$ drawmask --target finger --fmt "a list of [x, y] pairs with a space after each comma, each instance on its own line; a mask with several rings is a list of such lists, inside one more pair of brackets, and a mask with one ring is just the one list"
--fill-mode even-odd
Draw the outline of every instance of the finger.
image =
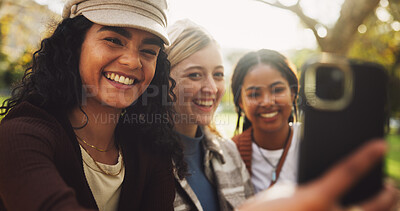
[[315, 188], [317, 188], [317, 192], [321, 193], [325, 200], [331, 201], [335, 201], [356, 181], [380, 160], [384, 154], [386, 150], [386, 144], [382, 139], [378, 140], [370, 141], [364, 145], [338, 164], [332, 168], [320, 179], [315, 183]]
[[399, 197], [398, 192], [393, 186], [386, 186], [379, 194], [370, 200], [367, 201], [361, 204], [361, 208], [362, 207], [364, 211], [379, 211], [390, 210], [396, 203]]

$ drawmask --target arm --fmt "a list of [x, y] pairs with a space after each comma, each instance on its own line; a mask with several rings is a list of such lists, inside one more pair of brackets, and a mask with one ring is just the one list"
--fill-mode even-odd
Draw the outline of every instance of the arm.
[[[292, 210], [305, 211], [309, 210], [320, 211], [333, 210], [338, 211], [343, 209], [337, 202], [340, 197], [344, 192], [376, 163], [384, 154], [386, 146], [382, 141], [374, 141], [367, 144], [352, 155], [334, 167], [321, 178], [309, 184], [299, 188], [292, 196], [273, 200], [266, 200], [263, 194], [257, 196], [248, 201], [239, 208], [240, 211], [245, 211], [272, 210], [277, 211]], [[359, 205], [365, 210], [373, 210], [380, 211], [389, 210], [396, 203], [396, 196], [393, 188], [388, 187], [379, 194], [373, 198]]]
[[155, 165], [149, 167], [149, 169], [152, 173], [151, 172], [151, 177], [147, 180], [148, 182], [145, 187], [145, 191], [143, 197], [142, 206], [141, 211], [151, 211], [155, 210], [160, 211], [170, 211], [174, 210], [173, 205], [175, 194], [175, 182], [173, 174], [173, 170], [171, 158], [168, 156], [153, 156], [153, 164]]
[[54, 131], [50, 126], [49, 122], [19, 118], [1, 123], [0, 130], [0, 193], [1, 199], [5, 207], [10, 210], [84, 210], [78, 203], [73, 189], [67, 186], [59, 174], [54, 164], [53, 155], [56, 153], [54, 144], [56, 136]]

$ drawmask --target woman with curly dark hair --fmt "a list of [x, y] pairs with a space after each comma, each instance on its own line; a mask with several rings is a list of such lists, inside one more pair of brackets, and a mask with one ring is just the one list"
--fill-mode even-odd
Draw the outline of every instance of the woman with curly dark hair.
[[170, 65], [164, 50], [163, 44], [170, 44], [165, 31], [166, 23], [165, 11], [167, 7], [165, 0], [149, 0], [145, 3], [141, 1], [69, 0], [65, 6], [62, 21], [51, 36], [43, 40], [40, 49], [34, 53], [32, 66], [27, 70], [21, 83], [13, 90], [12, 95], [0, 108], [0, 115], [6, 115], [0, 125], [0, 210], [81, 210], [88, 209], [111, 210], [173, 210], [174, 190], [174, 180], [171, 157], [174, 161], [177, 175], [184, 176], [184, 165], [181, 148], [172, 132], [173, 124], [170, 120], [172, 109], [170, 105], [174, 81], [169, 78]]

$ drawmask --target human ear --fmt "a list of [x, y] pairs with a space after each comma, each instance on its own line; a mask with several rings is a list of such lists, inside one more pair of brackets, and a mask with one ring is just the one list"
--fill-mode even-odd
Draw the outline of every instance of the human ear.
[[291, 90], [291, 102], [294, 102], [297, 92], [296, 91], [293, 87]]
[[242, 97], [241, 92], [238, 100], [239, 109], [240, 108], [243, 112], [244, 109], [243, 108]]

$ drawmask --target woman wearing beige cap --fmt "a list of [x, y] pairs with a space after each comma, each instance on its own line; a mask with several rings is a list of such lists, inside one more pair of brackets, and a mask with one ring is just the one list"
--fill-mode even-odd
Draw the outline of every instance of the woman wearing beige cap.
[[169, 79], [169, 63], [163, 49], [163, 44], [170, 44], [165, 32], [166, 22], [166, 4], [164, 0], [129, 1], [125, 0], [68, 0], [65, 6], [62, 21], [51, 36], [43, 40], [40, 49], [34, 53], [32, 67], [28, 68], [22, 81], [13, 91], [11, 97], [0, 107], [1, 115], [6, 115], [0, 125], [0, 210], [126, 210], [173, 210], [174, 190], [174, 181], [171, 158], [174, 162], [179, 176], [183, 175], [182, 152], [172, 132], [172, 122], [168, 121], [172, 111], [168, 103], [171, 99], [170, 95], [157, 93], [170, 93], [170, 85], [175, 83]]

